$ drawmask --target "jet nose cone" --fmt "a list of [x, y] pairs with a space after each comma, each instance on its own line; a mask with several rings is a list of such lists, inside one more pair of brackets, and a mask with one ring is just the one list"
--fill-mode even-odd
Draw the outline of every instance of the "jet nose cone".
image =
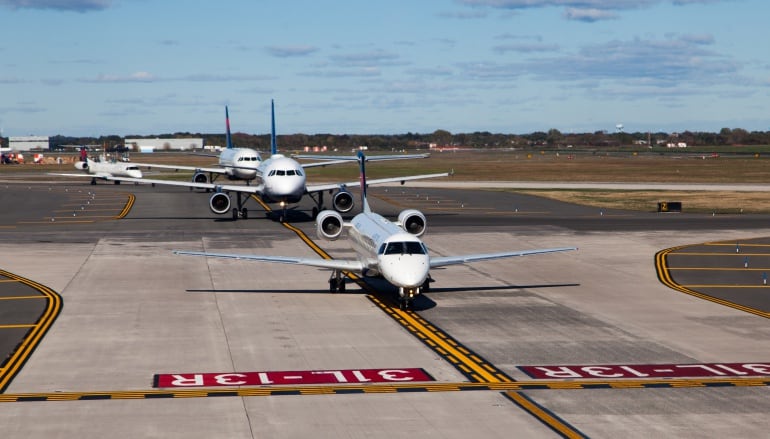
[[400, 255], [387, 255], [382, 257], [381, 264], [381, 270], [384, 277], [392, 284], [399, 287], [406, 287], [411, 288], [421, 286], [427, 278], [429, 270], [429, 260], [427, 255], [413, 255], [404, 254]]

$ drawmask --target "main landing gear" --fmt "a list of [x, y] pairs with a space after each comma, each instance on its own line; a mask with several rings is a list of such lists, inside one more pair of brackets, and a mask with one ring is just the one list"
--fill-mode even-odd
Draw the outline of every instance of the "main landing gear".
[[334, 270], [329, 280], [330, 290], [331, 293], [345, 293], [345, 278], [340, 271]]
[[244, 205], [245, 201], [241, 192], [236, 192], [236, 197], [237, 207], [232, 208], [232, 216], [233, 220], [242, 219], [248, 219], [248, 209]]

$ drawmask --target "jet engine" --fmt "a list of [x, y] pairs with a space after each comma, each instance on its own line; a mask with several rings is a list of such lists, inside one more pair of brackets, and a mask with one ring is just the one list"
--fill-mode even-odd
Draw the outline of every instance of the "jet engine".
[[398, 225], [407, 232], [413, 235], [420, 237], [425, 233], [426, 223], [426, 218], [420, 211], [413, 209], [409, 209], [401, 212], [398, 217]]
[[353, 197], [351, 193], [342, 189], [333, 196], [333, 207], [337, 212], [346, 213], [352, 209], [354, 205]]
[[323, 238], [331, 241], [335, 240], [341, 236], [343, 228], [343, 218], [339, 213], [331, 210], [324, 210], [318, 214], [316, 220], [317, 234], [319, 238]]
[[209, 203], [211, 211], [217, 214], [224, 214], [228, 212], [230, 208], [231, 202], [229, 195], [222, 192], [218, 192], [213, 194], [210, 198]]
[[209, 183], [209, 181], [208, 177], [205, 173], [201, 172], [195, 172], [192, 178], [192, 182], [197, 183]]
[[89, 166], [87, 162], [76, 162], [75, 164], [75, 168], [79, 170], [88, 170]]

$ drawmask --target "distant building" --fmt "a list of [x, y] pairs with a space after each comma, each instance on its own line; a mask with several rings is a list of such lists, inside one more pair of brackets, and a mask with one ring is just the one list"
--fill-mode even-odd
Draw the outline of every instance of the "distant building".
[[49, 151], [49, 136], [18, 136], [16, 137], [9, 137], [9, 149], [16, 151], [44, 150]]
[[152, 138], [148, 139], [132, 139], [126, 138], [124, 142], [125, 146], [130, 150], [141, 152], [147, 152], [173, 150], [186, 150], [203, 149], [203, 138], [187, 138], [165, 139]]

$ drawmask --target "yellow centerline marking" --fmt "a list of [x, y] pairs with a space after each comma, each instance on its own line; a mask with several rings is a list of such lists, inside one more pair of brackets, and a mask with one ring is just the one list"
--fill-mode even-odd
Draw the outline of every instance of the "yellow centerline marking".
[[[394, 316], [396, 321], [400, 323], [409, 331], [425, 341], [431, 342], [435, 346], [434, 351], [438, 352], [456, 366], [465, 366], [464, 373], [473, 377], [480, 382], [486, 382], [490, 383], [512, 381], [502, 372], [484, 362], [477, 355], [470, 355], [470, 351], [463, 347], [446, 341], [451, 339], [430, 324], [423, 324], [413, 313], [405, 311], [386, 305], [376, 297], [376, 294], [370, 294], [369, 299], [375, 302], [382, 309]], [[284, 222], [282, 225], [296, 234], [300, 239], [320, 256], [325, 259], [332, 259], [330, 255], [322, 249], [300, 229]], [[344, 273], [350, 278], [357, 282], [360, 286], [368, 291], [373, 292], [370, 286], [353, 273]], [[273, 211], [260, 198], [253, 195], [251, 196], [268, 212]]]
[[573, 427], [532, 401], [531, 399], [518, 392], [509, 391], [505, 393], [507, 397], [516, 403], [520, 407], [525, 410], [545, 424], [558, 433], [563, 437], [570, 438], [583, 438], [587, 437]]

